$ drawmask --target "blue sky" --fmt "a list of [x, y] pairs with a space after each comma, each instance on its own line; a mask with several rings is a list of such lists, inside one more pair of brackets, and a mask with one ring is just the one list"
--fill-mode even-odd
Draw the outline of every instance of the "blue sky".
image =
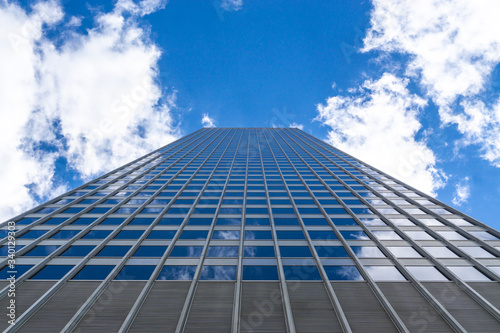
[[463, 0], [433, 1], [374, 0], [370, 1], [262, 1], [220, 0], [210, 1], [152, 0], [86, 1], [68, 0], [12, 1], [0, 0], [0, 138], [3, 143], [0, 152], [4, 165], [0, 172], [0, 181], [4, 184], [0, 217], [4, 220], [147, 152], [204, 126], [239, 127], [299, 127], [488, 224], [500, 229], [497, 216], [500, 211], [500, 69], [500, 23], [493, 14], [500, 4], [495, 1], [472, 2]]

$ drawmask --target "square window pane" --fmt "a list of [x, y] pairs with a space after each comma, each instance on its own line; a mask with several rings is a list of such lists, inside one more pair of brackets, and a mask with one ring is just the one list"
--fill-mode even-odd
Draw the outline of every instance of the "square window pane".
[[68, 273], [74, 266], [72, 265], [49, 265], [47, 266], [46, 266], [40, 271], [32, 277], [31, 278], [31, 279], [36, 280], [43, 279], [58, 280], [60, 279]]
[[316, 266], [284, 266], [285, 280], [322, 280], [318, 270]]
[[243, 280], [271, 280], [275, 281], [279, 279], [277, 268], [276, 266], [243, 266]]
[[63, 257], [84, 257], [90, 253], [94, 248], [94, 246], [72, 246], [69, 248], [59, 256]]
[[435, 267], [431, 266], [406, 266], [406, 270], [407, 268], [413, 276], [414, 275], [417, 280], [422, 281], [448, 281], [448, 279], [438, 271]]
[[172, 251], [170, 255], [170, 257], [198, 257], [201, 255], [203, 248], [202, 246], [175, 246]]
[[329, 280], [352, 281], [362, 281], [363, 279], [357, 268], [354, 266], [324, 266], [325, 271], [329, 279]]
[[207, 253], [207, 257], [238, 257], [238, 246], [210, 246]]
[[200, 277], [200, 280], [236, 280], [236, 266], [203, 266]]
[[168, 265], [163, 267], [157, 279], [158, 280], [192, 280], [196, 270], [197, 266], [191, 265], [181, 266], [183, 265]]
[[87, 265], [76, 275], [71, 279], [76, 280], [104, 280], [114, 268], [116, 266], [106, 265]]
[[273, 246], [245, 246], [244, 249], [244, 257], [275, 257], [275, 253], [274, 248]]
[[378, 281], [406, 281], [406, 280], [396, 267], [392, 266], [364, 266], [367, 272], [373, 280]]
[[120, 272], [116, 277], [115, 280], [148, 280], [153, 272], [156, 266], [148, 265], [125, 265]]

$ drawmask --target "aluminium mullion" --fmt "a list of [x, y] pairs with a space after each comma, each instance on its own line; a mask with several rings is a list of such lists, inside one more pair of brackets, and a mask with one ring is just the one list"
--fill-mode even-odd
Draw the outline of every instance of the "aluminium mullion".
[[[216, 168], [221, 162], [223, 156], [222, 154], [217, 163], [194, 202], [184, 218], [184, 219], [158, 263], [155, 269], [146, 283], [121, 326], [118, 332], [127, 332], [132, 324], [141, 307], [163, 267], [166, 260], [170, 254], [175, 244], [180, 236], [192, 213], [195, 207], [199, 201], [208, 185], [214, 173]], [[230, 128], [226, 135], [212, 151], [199, 168], [193, 173], [192, 178], [198, 173], [223, 142], [232, 130]], [[172, 201], [181, 195], [181, 191], [180, 190]], [[221, 129], [216, 131], [222, 131], [223, 133], [228, 129]], [[70, 332], [67, 330], [63, 332]]]
[[[381, 175], [395, 182], [399, 185], [403, 186], [408, 189], [413, 191], [426, 199], [451, 211], [456, 215], [458, 215], [464, 218], [469, 222], [477, 226], [480, 226], [499, 238], [500, 238], [500, 231], [495, 229], [472, 217], [440, 201], [403, 182], [372, 166], [334, 147], [328, 147], [334, 149], [344, 154], [353, 160], [362, 165], [377, 172]], [[374, 177], [358, 167], [351, 162], [347, 160], [340, 156], [335, 155], [340, 159], [347, 163], [373, 180], [380, 184], [387, 186], [381, 180]], [[333, 153], [321, 145], [325, 145], [328, 146], [327, 144], [311, 136], [314, 139], [318, 141], [322, 144], [315, 143], [317, 142], [307, 137], [308, 141], [312, 142], [330, 153]], [[305, 135], [300, 134], [301, 138]]]
[[[237, 152], [243, 135], [241, 133], [232, 162], [222, 189], [222, 193], [211, 223], [209, 231], [198, 262], [190, 287], [186, 296], [183, 308], [181, 312], [175, 332], [180, 333], [184, 331], [187, 320], [198, 283], [206, 256], [218, 215], [224, 199], [224, 195], [227, 189], [232, 169], [233, 169]], [[221, 160], [227, 154], [227, 148], [221, 157]], [[240, 130], [235, 130], [235, 136]], [[232, 144], [232, 140], [228, 147]], [[218, 169], [214, 168], [214, 172]]]
[[[467, 332], [461, 325], [436, 299], [408, 270], [402, 265], [392, 253], [385, 248], [385, 247], [358, 218], [335, 192], [324, 181], [314, 170], [308, 163], [304, 161], [300, 155], [296, 153], [307, 166], [309, 169], [330, 193], [354, 219], [356, 222], [377, 246], [384, 254], [385, 256], [389, 258], [403, 275], [407, 279], [412, 283], [419, 292], [453, 328], [458, 332]], [[309, 153], [292, 138], [289, 138], [310, 156], [323, 168], [329, 172], [335, 179], [348, 189], [351, 189], [348, 185], [311, 154]], [[355, 194], [357, 198], [363, 198], [356, 193], [357, 192], [351, 190], [351, 192]], [[407, 235], [403, 235], [404, 240]], [[365, 202], [364, 198], [361, 202]]]
[[244, 197], [243, 195], [242, 217], [240, 229], [239, 245], [238, 250], [238, 259], [236, 281], [233, 306], [232, 325], [232, 333], [239, 333], [240, 331], [241, 302], [242, 296], [242, 281], [243, 259], [244, 251], [243, 253], [244, 243], [244, 233], [246, 222], [246, 207], [248, 184], [249, 160], [250, 150], [251, 134], [252, 130], [245, 130], [244, 128], [243, 132], [248, 131], [247, 144], [247, 154], [245, 170]]
[[[42, 305], [46, 303], [51, 296], [56, 292], [78, 271], [96, 254], [116, 235], [120, 232], [123, 227], [137, 215], [140, 209], [137, 210], [127, 218], [109, 235], [86, 256], [56, 283], [21, 315], [16, 321], [16, 325], [10, 327], [4, 332], [14, 332], [18, 330]], [[174, 176], [156, 192], [158, 193], [168, 185], [175, 177]], [[140, 191], [150, 183], [148, 182], [135, 191], [134, 194]], [[118, 265], [115, 268], [108, 276], [108, 279], [116, 269], [124, 262], [122, 257], [122, 262]], [[97, 288], [85, 304], [98, 292]], [[177, 175], [182, 172], [187, 166], [187, 165], [175, 174]], [[124, 257], [128, 257], [128, 255], [134, 248], [133, 246]], [[146, 201], [140, 208], [144, 207], [150, 201]], [[161, 218], [160, 214], [157, 219]], [[156, 178], [154, 178], [149, 181], [152, 181]], [[170, 207], [171, 203], [167, 206]], [[195, 149], [195, 146], [191, 151]], [[106, 280], [104, 280], [101, 286]], [[188, 182], [186, 184], [187, 187]]]
[[[81, 235], [97, 225], [111, 214], [113, 213], [115, 208], [122, 206], [129, 198], [141, 191], [164, 173], [190, 152], [198, 146], [196, 146], [175, 161], [161, 173], [154, 177], [144, 184], [138, 189], [131, 193], [128, 197], [123, 199], [122, 202], [116, 205], [77, 234], [60, 247], [46, 257], [42, 261], [35, 265], [16, 280], [16, 286], [20, 285], [25, 280], [27, 276], [31, 276], [35, 272], [39, 270], [47, 262], [67, 249], [77, 240], [79, 240]], [[159, 162], [141, 174], [107, 195], [85, 209], [71, 217], [63, 223], [58, 225], [49, 232], [43, 235], [23, 248], [22, 251], [17, 252], [22, 254], [30, 250], [40, 242], [44, 240], [49, 236], [55, 234], [54, 230], [58, 231], [58, 230], [74, 221], [84, 214], [96, 205], [117, 193], [131, 182], [141, 178], [146, 173], [158, 165], [164, 162]], [[0, 298], [6, 295], [8, 291], [8, 287], [4, 287], [0, 292]], [[131, 217], [135, 216], [138, 213], [133, 213]]]
[[[338, 229], [336, 225], [328, 215], [316, 197], [295, 167], [292, 165], [296, 173], [304, 186], [317, 205], [321, 212], [325, 217], [332, 228], [338, 239], [342, 244], [344, 248], [354, 262], [359, 271], [368, 284], [383, 307], [400, 332], [410, 332], [406, 326], [378, 286], [368, 273], [366, 271], [363, 264], [361, 262], [357, 257], [343, 236]], [[298, 157], [309, 167], [309, 165], [303, 161], [302, 156]], [[332, 190], [331, 192], [332, 196], [337, 197]]]
[[256, 134], [257, 144], [258, 150], [259, 148], [259, 153], [262, 171], [264, 187], [266, 196], [267, 205], [271, 228], [278, 270], [279, 278], [279, 283], [281, 291], [283, 302], [285, 318], [286, 318], [285, 322], [289, 333], [294, 333], [296, 332], [289, 294], [288, 293], [288, 288], [285, 277], [283, 265], [281, 258], [280, 250], [278, 244], [277, 239], [277, 235], [274, 222], [274, 218], [272, 213], [272, 209], [268, 187], [265, 169], [263, 161], [262, 152], [260, 145], [259, 132], [263, 135], [263, 130], [259, 129]]
[[[268, 143], [276, 166], [278, 170], [288, 196], [299, 221], [302, 230], [306, 238], [306, 240], [319, 270], [324, 285], [327, 291], [336, 315], [344, 332], [352, 333], [352, 330], [338, 298], [327, 275], [320, 258], [319, 257], [303, 221], [302, 217], [294, 201], [287, 183], [272, 149]], [[285, 151], [281, 147], [277, 141], [273, 138], [277, 145], [278, 144], [282, 152], [287, 158], [288, 163], [292, 166], [302, 181], [302, 177], [298, 173]], [[266, 140], [268, 142], [267, 137]]]
[[[46, 206], [58, 201], [62, 198], [78, 191], [82, 189], [90, 184], [100, 180], [109, 176], [137, 162], [150, 156], [155, 153], [159, 150], [165, 148], [166, 146], [138, 158], [114, 170], [110, 171], [99, 177], [91, 181], [81, 185], [76, 188], [71, 190], [52, 199], [41, 205], [35, 207], [4, 222], [0, 223], [0, 227], [4, 226], [1, 224], [6, 224], [10, 220], [16, 220], [22, 217], [30, 214], [34, 212], [42, 206]], [[55, 214], [57, 214], [57, 211], [54, 211], [26, 226], [22, 231], [42, 223], [47, 220]], [[90, 195], [88, 194], [92, 193], [92, 195], [99, 190], [106, 184], [104, 184], [96, 189], [90, 191], [86, 194], [61, 207], [62, 208], [66, 208], [71, 205], [76, 201], [80, 202]], [[182, 141], [166, 151], [169, 151], [180, 145], [183, 141], [183, 140], [199, 131], [199, 130], [192, 133], [188, 136], [176, 141]], [[118, 180], [124, 177], [135, 170], [141, 166], [138, 166], [133, 169], [121, 175], [115, 180]], [[148, 163], [153, 160], [159, 157], [158, 155], [147, 162]], [[2, 239], [4, 240], [0, 240], [0, 244], [4, 243], [6, 239]], [[171, 143], [174, 144], [175, 142]]]

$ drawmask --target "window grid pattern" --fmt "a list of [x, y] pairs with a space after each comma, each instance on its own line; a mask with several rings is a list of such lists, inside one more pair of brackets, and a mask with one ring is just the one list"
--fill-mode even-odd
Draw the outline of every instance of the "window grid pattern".
[[[55, 279], [56, 283], [23, 317], [27, 319], [68, 281], [101, 281], [99, 286], [68, 323], [66, 329], [74, 329], [112, 280], [146, 281], [122, 327], [128, 330], [155, 281], [191, 281], [177, 327], [180, 332], [185, 325], [197, 285], [204, 281], [235, 281], [235, 299], [241, 299], [243, 282], [279, 282], [288, 331], [295, 331], [289, 293], [290, 284], [319, 281], [324, 284], [342, 329], [349, 332], [349, 323], [332, 284], [336, 282], [367, 283], [398, 329], [404, 331], [405, 325], [379, 287], [379, 283], [405, 281], [411, 283], [418, 291], [455, 330], [461, 331], [461, 325], [434, 297], [424, 284], [428, 282], [453, 282], [498, 320], [500, 312], [470, 285], [482, 281], [498, 282], [500, 278], [500, 233], [466, 215], [297, 129], [219, 128], [199, 130], [14, 218], [16, 223], [18, 282]], [[7, 275], [7, 228], [5, 224], [0, 230], [2, 256], [0, 274]], [[233, 315], [232, 330], [237, 331], [240, 324]], [[240, 313], [240, 302], [235, 302], [234, 311]], [[5, 287], [1, 292], [3, 297], [8, 292]]]

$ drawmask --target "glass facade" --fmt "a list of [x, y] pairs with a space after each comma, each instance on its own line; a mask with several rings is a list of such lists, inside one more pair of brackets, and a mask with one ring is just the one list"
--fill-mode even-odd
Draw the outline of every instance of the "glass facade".
[[[111, 313], [117, 310], [107, 331], [238, 332], [319, 332], [380, 330], [385, 331], [500, 331], [500, 233], [485, 225], [297, 129], [216, 128], [202, 129], [113, 171], [15, 218], [16, 253], [9, 249], [8, 224], [2, 227], [2, 266], [0, 276], [6, 280], [14, 269], [19, 292], [31, 286], [39, 291], [36, 297], [27, 297], [15, 324], [0, 327], [9, 331], [94, 331], [100, 327], [98, 307], [107, 293], [120, 304], [101, 306]], [[50, 313], [49, 303], [71, 291], [82, 294], [78, 303], [63, 315], [54, 312], [55, 322], [41, 324], [41, 312]], [[481, 316], [483, 325], [475, 326], [460, 315], [458, 303]], [[3, 301], [7, 301], [9, 286], [5, 283], [2, 290]], [[172, 322], [160, 319], [162, 305]], [[183, 300], [167, 304], [171, 294]], [[315, 316], [329, 316], [333, 318], [315, 320]], [[15, 267], [7, 267], [14, 256]], [[352, 307], [355, 301], [367, 304]], [[111, 288], [128, 290], [114, 293]], [[212, 302], [212, 308], [203, 305]]]

